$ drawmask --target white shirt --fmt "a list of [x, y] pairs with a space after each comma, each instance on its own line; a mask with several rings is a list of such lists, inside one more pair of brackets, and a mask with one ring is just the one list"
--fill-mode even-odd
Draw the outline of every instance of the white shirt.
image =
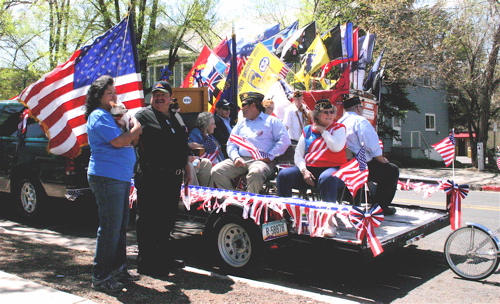
[[303, 128], [306, 126], [307, 120], [303, 121], [301, 112], [294, 103], [293, 103], [288, 106], [284, 108], [284, 112], [283, 123], [287, 128], [290, 139], [298, 141], [302, 133]]
[[337, 122], [344, 124], [346, 128], [346, 142], [347, 148], [353, 152], [356, 155], [360, 151], [362, 145], [364, 145], [366, 154], [366, 161], [368, 162], [374, 157], [382, 155], [382, 151], [379, 142], [378, 136], [374, 128], [366, 118], [354, 112], [346, 112]]

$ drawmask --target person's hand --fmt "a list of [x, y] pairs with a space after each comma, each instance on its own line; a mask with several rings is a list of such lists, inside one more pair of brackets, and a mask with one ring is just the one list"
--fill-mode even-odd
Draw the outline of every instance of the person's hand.
[[314, 126], [315, 131], [316, 131], [320, 133], [322, 133], [326, 128], [326, 127], [316, 124]]
[[234, 163], [235, 167], [242, 167], [246, 165], [246, 164], [243, 158], [239, 157], [235, 159], [233, 163]]
[[131, 126], [131, 133], [136, 133], [134, 134], [138, 135], [142, 134], [142, 126], [138, 120], [134, 117], [132, 117], [130, 122]]
[[309, 170], [305, 169], [304, 169], [302, 173], [303, 175], [304, 181], [309, 185], [313, 187], [315, 185], [314, 181], [315, 179], [313, 175]]

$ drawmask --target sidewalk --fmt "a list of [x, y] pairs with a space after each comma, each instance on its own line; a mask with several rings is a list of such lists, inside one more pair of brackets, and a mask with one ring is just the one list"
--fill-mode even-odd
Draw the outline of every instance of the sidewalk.
[[[470, 168], [450, 168], [435, 168], [431, 169], [409, 168], [400, 168], [400, 180], [404, 181], [409, 179], [412, 182], [421, 182], [436, 183], [443, 180], [452, 180], [456, 183], [469, 185], [469, 190], [484, 191], [500, 191], [500, 170], [493, 172], [478, 171], [477, 168], [472, 167]], [[471, 164], [470, 159], [466, 157], [457, 157], [457, 160], [464, 164]]]
[[5, 304], [23, 304], [27, 303], [48, 304], [93, 304], [94, 302], [84, 298], [35, 283], [25, 279], [0, 271], [0, 303]]

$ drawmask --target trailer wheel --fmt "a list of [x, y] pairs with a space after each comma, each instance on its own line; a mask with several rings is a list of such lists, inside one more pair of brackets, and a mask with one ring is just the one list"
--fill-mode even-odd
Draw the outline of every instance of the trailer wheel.
[[22, 218], [28, 220], [32, 220], [37, 218], [40, 214], [43, 208], [44, 202], [46, 195], [42, 187], [39, 182], [29, 177], [24, 177], [19, 179], [15, 186], [13, 193], [15, 196], [15, 203], [20, 214]]
[[221, 217], [215, 224], [213, 229], [209, 235], [209, 242], [215, 261], [216, 266], [218, 266], [225, 272], [241, 275], [254, 275], [258, 273], [260, 269], [263, 255], [263, 242], [260, 229], [251, 219], [245, 220], [234, 215], [229, 214]]

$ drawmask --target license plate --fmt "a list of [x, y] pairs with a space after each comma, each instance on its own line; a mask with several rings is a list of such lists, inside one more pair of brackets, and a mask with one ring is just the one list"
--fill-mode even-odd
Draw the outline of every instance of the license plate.
[[288, 235], [286, 220], [280, 220], [279, 221], [275, 221], [262, 224], [262, 228], [263, 240], [265, 241], [269, 241], [278, 238], [283, 237]]

